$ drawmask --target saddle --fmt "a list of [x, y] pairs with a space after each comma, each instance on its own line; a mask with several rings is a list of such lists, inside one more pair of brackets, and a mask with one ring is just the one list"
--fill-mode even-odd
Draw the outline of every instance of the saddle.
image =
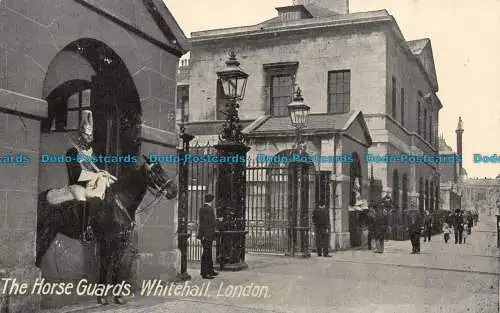
[[[49, 204], [54, 205], [60, 204], [67, 201], [74, 200], [81, 200], [85, 199], [85, 188], [78, 185], [74, 185], [70, 186], [66, 186], [61, 188], [49, 190], [46, 197]], [[89, 219], [87, 210], [86, 206], [85, 208], [81, 208], [84, 210], [83, 215], [84, 222], [82, 224], [82, 235], [80, 239], [81, 243], [87, 243], [91, 242], [95, 240], [95, 236], [92, 228], [89, 223]], [[80, 212], [74, 211], [77, 216]]]

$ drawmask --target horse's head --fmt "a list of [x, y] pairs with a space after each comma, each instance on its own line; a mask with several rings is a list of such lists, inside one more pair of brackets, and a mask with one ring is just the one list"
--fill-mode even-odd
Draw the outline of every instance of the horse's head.
[[178, 189], [177, 184], [174, 177], [169, 177], [167, 173], [160, 164], [156, 163], [152, 163], [147, 157], [143, 155], [145, 162], [143, 165], [145, 172], [148, 189], [152, 192], [155, 197], [164, 196], [168, 199], [174, 199], [177, 195]]

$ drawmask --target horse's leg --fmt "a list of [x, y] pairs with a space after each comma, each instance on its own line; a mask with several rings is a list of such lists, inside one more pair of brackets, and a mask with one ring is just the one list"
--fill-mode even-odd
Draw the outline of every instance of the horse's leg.
[[[99, 243], [100, 251], [100, 265], [99, 284], [107, 284], [107, 278], [108, 270], [111, 264], [110, 263], [111, 259], [110, 252], [111, 246], [108, 240], [102, 238]], [[99, 304], [105, 305], [109, 304], [106, 294], [97, 298]]]
[[50, 221], [46, 219], [38, 228], [36, 239], [36, 259], [35, 266], [40, 267], [43, 257], [55, 238], [57, 234], [57, 227], [53, 224], [57, 222], [54, 220]]
[[[112, 282], [114, 285], [119, 284], [122, 279], [124, 278], [122, 274], [123, 274], [122, 267], [122, 261], [126, 251], [128, 242], [127, 238], [120, 239], [119, 238], [114, 246], [116, 247], [114, 251], [110, 254], [112, 254], [111, 268], [112, 272]], [[115, 295], [114, 300], [115, 304], [119, 304], [124, 305], [126, 302], [122, 295]]]

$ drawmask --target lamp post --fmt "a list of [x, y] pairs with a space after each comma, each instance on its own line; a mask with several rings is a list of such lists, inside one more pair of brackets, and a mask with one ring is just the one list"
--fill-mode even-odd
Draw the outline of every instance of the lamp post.
[[302, 144], [301, 136], [304, 128], [307, 126], [310, 107], [304, 103], [300, 88], [297, 88], [294, 99], [288, 106], [291, 124], [296, 129], [296, 136], [294, 153], [298, 158], [289, 163], [289, 193], [291, 197], [289, 213], [289, 220], [291, 223], [289, 230], [288, 256], [310, 257], [309, 246], [309, 230], [308, 199], [304, 194], [309, 191], [306, 181], [309, 163], [305, 162], [301, 162], [301, 157], [307, 155]]
[[500, 199], [497, 199], [496, 202], [497, 212], [496, 217], [497, 215], [497, 248], [500, 248]]
[[[222, 219], [219, 226], [219, 236], [217, 248], [217, 257], [221, 270], [239, 271], [248, 267], [245, 261], [245, 236], [247, 232], [245, 228], [246, 206], [246, 162], [231, 162], [217, 163], [216, 203], [218, 209], [218, 218]], [[224, 90], [224, 95], [227, 101], [225, 114], [226, 118], [219, 136], [219, 142], [215, 147], [219, 156], [242, 159], [246, 160], [246, 154], [250, 148], [244, 144], [244, 138], [238, 114], [239, 103], [244, 97], [247, 80], [249, 75], [241, 70], [234, 51], [231, 51], [224, 70], [217, 72], [218, 78]]]
[[[183, 281], [190, 280], [191, 276], [187, 272], [187, 257], [188, 239], [189, 235], [188, 230], [188, 175], [188, 168], [187, 161], [179, 163], [179, 194], [178, 217], [178, 247], [181, 253], [181, 267], [180, 272], [177, 276], [177, 281]], [[195, 137], [185, 132], [184, 119], [184, 108], [182, 111], [182, 117], [179, 136], [182, 141], [182, 147], [178, 150], [179, 160], [185, 160], [184, 154], [189, 153], [189, 149], [190, 141]]]

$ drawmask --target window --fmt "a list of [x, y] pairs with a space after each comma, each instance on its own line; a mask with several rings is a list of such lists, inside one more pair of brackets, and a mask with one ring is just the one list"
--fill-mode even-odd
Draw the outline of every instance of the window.
[[408, 208], [408, 204], [409, 206], [408, 199], [408, 182], [407, 175], [405, 174], [403, 174], [402, 183], [402, 206], [403, 210], [409, 209]]
[[431, 114], [429, 117], [429, 141], [432, 145], [434, 140], [433, 125], [433, 119]]
[[74, 131], [78, 130], [81, 123], [81, 111], [86, 110], [90, 110], [90, 100], [91, 90], [87, 89], [78, 91], [67, 98], [64, 96], [55, 96], [48, 100], [49, 104], [49, 117], [42, 122], [42, 132], [46, 132], [55, 131], [59, 132], [64, 131]]
[[420, 136], [421, 134], [421, 103], [419, 100], [417, 103], [417, 132]]
[[298, 62], [285, 62], [285, 63], [263, 64], [264, 70], [266, 74], [266, 88], [267, 102], [269, 106], [269, 113], [273, 116], [288, 116], [288, 105], [293, 99], [295, 84], [295, 77], [298, 66]]
[[400, 94], [401, 100], [400, 98], [401, 104], [401, 123], [403, 127], [405, 124], [405, 92], [404, 88], [401, 88], [401, 96]]
[[350, 111], [350, 70], [343, 70], [341, 71], [332, 71], [328, 72], [328, 113], [345, 113]]
[[399, 193], [400, 195], [399, 188], [399, 178], [398, 171], [396, 170], [394, 170], [393, 175], [393, 188], [392, 193], [393, 203], [395, 207], [395, 208], [399, 208]]
[[396, 99], [397, 95], [396, 86], [396, 78], [394, 77], [392, 77], [392, 109], [391, 113], [393, 118], [396, 118]]
[[429, 210], [430, 206], [430, 193], [429, 184], [429, 180], [425, 180], [425, 210]]
[[272, 76], [271, 81], [271, 104], [270, 104], [272, 116], [288, 116], [288, 104], [293, 100], [294, 86], [292, 75], [285, 75], [276, 75]]
[[423, 135], [424, 139], [427, 139], [427, 110], [425, 107], [424, 112], [423, 123], [424, 121], [423, 130]]
[[225, 113], [227, 108], [226, 108], [228, 101], [228, 100], [225, 96], [223, 86], [220, 80], [218, 78], [216, 88], [216, 112], [215, 117], [216, 115], [216, 120], [225, 120]]
[[419, 183], [419, 208], [420, 212], [423, 212], [424, 210], [424, 201], [425, 197], [424, 192], [424, 183], [423, 178], [420, 178]]
[[185, 85], [182, 85], [177, 87], [177, 108], [180, 112], [180, 114], [184, 113], [184, 117], [183, 121], [188, 121], [189, 111], [189, 86]]

